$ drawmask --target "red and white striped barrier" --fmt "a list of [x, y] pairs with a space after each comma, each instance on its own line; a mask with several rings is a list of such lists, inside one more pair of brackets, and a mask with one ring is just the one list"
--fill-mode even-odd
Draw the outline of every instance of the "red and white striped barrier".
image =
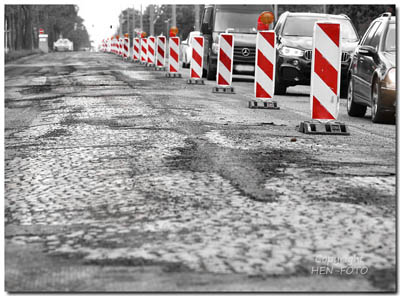
[[179, 71], [179, 52], [180, 38], [178, 37], [170, 37], [169, 40], [169, 72], [172, 73], [178, 73]]
[[147, 38], [142, 38], [141, 41], [141, 62], [143, 63], [147, 63]]
[[339, 23], [332, 23], [316, 22], [314, 26], [313, 51], [312, 60], [311, 83], [311, 95], [310, 93], [312, 119], [321, 120], [336, 120], [339, 112], [339, 98], [340, 82], [341, 60], [341, 35]]
[[343, 123], [336, 121], [339, 113], [339, 104], [341, 61], [341, 32], [339, 23], [329, 23], [320, 21], [315, 23], [314, 28], [311, 76], [311, 83], [310, 100], [312, 121], [305, 121], [300, 123], [298, 131], [309, 134], [350, 135], [347, 126]]
[[129, 37], [124, 37], [123, 42], [123, 55], [124, 59], [127, 59], [129, 56]]
[[275, 33], [272, 29], [268, 31], [260, 31], [257, 33], [256, 44], [256, 52], [255, 75], [254, 92], [256, 100], [252, 100], [248, 103], [250, 108], [257, 108], [278, 109], [276, 101], [272, 101], [274, 93], [276, 50], [276, 40]]
[[219, 46], [217, 68], [217, 85], [219, 86], [213, 88], [213, 92], [227, 92], [234, 93], [232, 86], [231, 88], [232, 81], [233, 59], [234, 38], [233, 34], [221, 33], [219, 36]]
[[139, 61], [140, 59], [140, 39], [138, 38], [134, 38], [133, 41], [133, 55], [132, 57], [134, 61]]
[[190, 79], [186, 82], [190, 84], [193, 83], [199, 84], [198, 83], [204, 84], [204, 81], [200, 78], [202, 78], [203, 70], [203, 66], [204, 44], [204, 37], [199, 36], [201, 37], [194, 37], [192, 40], [192, 53], [190, 65]]
[[154, 36], [151, 36], [146, 39], [148, 39], [147, 46], [147, 58], [148, 66], [154, 66], [155, 62], [155, 42], [156, 40]]
[[157, 45], [156, 60], [156, 64], [157, 68], [164, 68], [165, 66], [165, 61], [166, 43], [166, 37], [164, 36], [158, 36], [157, 39]]

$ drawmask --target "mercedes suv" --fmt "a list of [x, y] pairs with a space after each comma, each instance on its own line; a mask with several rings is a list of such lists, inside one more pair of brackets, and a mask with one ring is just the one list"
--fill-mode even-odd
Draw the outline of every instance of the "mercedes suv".
[[285, 12], [279, 18], [275, 27], [277, 42], [276, 71], [275, 84], [275, 94], [282, 95], [286, 93], [287, 87], [298, 85], [310, 85], [312, 54], [314, 24], [318, 21], [328, 21], [340, 23], [341, 27], [342, 50], [341, 65], [341, 88], [340, 93], [342, 98], [347, 96], [347, 74], [353, 52], [359, 40], [358, 35], [349, 17], [345, 15], [336, 15], [313, 13], [297, 13]]
[[204, 49], [203, 76], [210, 80], [215, 80], [216, 78], [219, 34], [228, 32], [234, 35], [233, 74], [250, 75], [254, 75], [255, 65], [255, 53], [257, 30], [257, 21], [260, 14], [265, 11], [273, 11], [272, 5], [206, 5], [203, 12], [201, 23], [201, 33], [204, 38]]

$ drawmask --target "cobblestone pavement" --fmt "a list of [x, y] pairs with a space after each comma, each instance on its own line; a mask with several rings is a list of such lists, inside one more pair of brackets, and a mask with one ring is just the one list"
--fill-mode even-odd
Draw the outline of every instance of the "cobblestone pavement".
[[[253, 84], [238, 81], [238, 96], [226, 97], [210, 93], [210, 86], [187, 86], [183, 80], [164, 78], [162, 74], [105, 54], [73, 53], [58, 53], [7, 65], [5, 87], [5, 198], [6, 252], [19, 247], [40, 246], [40, 251], [50, 258], [69, 259], [88, 266], [132, 266], [137, 267], [160, 266], [165, 273], [213, 274], [217, 277], [243, 275], [242, 281], [256, 277], [293, 278], [293, 286], [281, 290], [303, 290], [302, 284], [295, 280], [302, 276], [314, 280], [308, 287], [312, 290], [395, 290], [395, 206], [395, 126], [376, 125], [347, 118], [352, 129], [350, 137], [303, 136], [294, 130], [294, 124], [303, 120], [300, 108], [295, 113], [283, 107], [270, 117], [271, 111], [246, 109], [244, 101]], [[30, 289], [53, 290], [60, 286], [41, 284], [19, 286], [33, 262], [25, 262], [26, 266], [16, 265], [12, 258], [6, 258], [6, 289], [13, 290]], [[368, 267], [368, 273], [362, 276], [353, 273], [340, 276], [312, 275], [312, 269], [325, 264], [317, 261], [316, 257], [337, 258], [359, 257], [358, 265], [340, 261], [331, 265], [336, 272], [346, 267]], [[301, 104], [307, 109], [307, 97], [298, 97], [281, 98], [286, 105]], [[153, 286], [151, 278], [137, 290], [163, 289], [163, 285]], [[246, 287], [229, 284], [217, 290], [240, 290]], [[96, 290], [96, 286], [88, 281], [85, 289]], [[319, 282], [334, 280], [328, 288]]]

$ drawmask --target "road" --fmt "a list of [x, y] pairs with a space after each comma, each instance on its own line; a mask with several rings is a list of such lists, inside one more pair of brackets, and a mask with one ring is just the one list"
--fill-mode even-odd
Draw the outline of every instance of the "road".
[[[287, 96], [276, 96], [281, 110], [256, 110], [246, 107], [254, 89], [251, 77], [235, 77], [233, 83], [237, 94], [215, 94], [210, 91], [216, 82], [206, 81], [206, 85], [187, 85], [188, 69], [182, 70], [183, 78], [166, 78], [164, 74], [105, 53], [75, 52], [71, 53], [53, 53], [23, 58], [5, 66], [5, 204], [6, 290], [11, 291], [341, 291], [391, 291], [395, 290], [396, 182], [396, 125], [371, 124], [370, 117], [352, 118], [346, 114], [344, 99], [341, 103], [339, 119], [348, 125], [351, 136], [305, 135], [294, 129], [301, 121], [309, 119], [309, 86], [289, 87]], [[334, 274], [323, 274], [323, 266], [333, 268]], [[331, 258], [342, 258], [331, 266], [325, 263]], [[357, 264], [350, 263], [346, 258], [358, 258]], [[349, 267], [354, 270], [345, 274], [339, 271]], [[369, 271], [364, 274], [356, 273], [361, 268]]]

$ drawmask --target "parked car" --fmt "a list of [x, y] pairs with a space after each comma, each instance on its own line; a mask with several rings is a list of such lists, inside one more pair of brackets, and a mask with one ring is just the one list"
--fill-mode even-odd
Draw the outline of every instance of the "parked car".
[[185, 68], [189, 68], [192, 55], [192, 45], [193, 37], [198, 36], [200, 36], [200, 32], [198, 31], [193, 31], [189, 33], [188, 38], [181, 43], [182, 63], [182, 67]]
[[280, 95], [285, 94], [287, 87], [298, 85], [310, 85], [312, 56], [313, 36], [314, 24], [318, 21], [329, 21], [341, 23], [341, 43], [342, 47], [341, 66], [341, 77], [340, 92], [342, 97], [346, 97], [347, 93], [347, 75], [352, 55], [357, 45], [359, 38], [357, 33], [350, 18], [345, 15], [335, 15], [315, 13], [299, 13], [285, 12], [279, 18], [275, 27], [277, 42], [276, 69], [275, 84], [275, 94]]
[[367, 107], [371, 107], [371, 118], [373, 122], [395, 122], [396, 104], [396, 19], [389, 13], [385, 13], [371, 23], [358, 46], [352, 59], [349, 71], [349, 86], [347, 100], [347, 111], [350, 116], [362, 117], [366, 114]]
[[201, 22], [201, 33], [204, 38], [204, 49], [203, 76], [210, 80], [216, 80], [218, 48], [219, 34], [228, 31], [234, 35], [233, 74], [254, 75], [255, 65], [255, 51], [257, 27], [257, 21], [260, 14], [265, 11], [273, 11], [272, 5], [206, 5], [203, 12]]
[[54, 51], [73, 51], [73, 42], [67, 39], [59, 38], [55, 43], [54, 41], [53, 47]]

